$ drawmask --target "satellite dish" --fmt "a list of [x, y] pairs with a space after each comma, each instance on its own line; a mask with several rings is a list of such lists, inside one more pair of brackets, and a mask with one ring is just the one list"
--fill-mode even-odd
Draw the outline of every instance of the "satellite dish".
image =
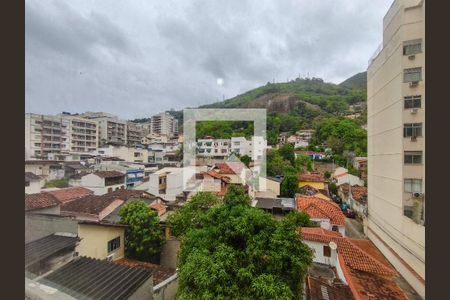
[[337, 244], [335, 242], [331, 241], [329, 243], [329, 247], [334, 250], [338, 249], [337, 248]]

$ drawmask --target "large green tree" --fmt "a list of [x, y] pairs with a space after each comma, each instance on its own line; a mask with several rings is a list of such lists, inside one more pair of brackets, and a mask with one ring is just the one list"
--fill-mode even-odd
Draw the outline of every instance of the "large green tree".
[[284, 159], [276, 149], [268, 151], [266, 158], [267, 171], [267, 175], [272, 176], [280, 175], [284, 175], [286, 169], [290, 167], [292, 167], [289, 161]]
[[288, 197], [293, 198], [297, 192], [298, 190], [298, 179], [296, 174], [287, 174], [289, 175], [285, 175], [280, 185], [280, 193], [282, 197]]
[[155, 260], [161, 250], [164, 241], [162, 232], [159, 226], [159, 219], [157, 213], [149, 208], [147, 204], [142, 200], [132, 200], [122, 206], [119, 211], [120, 221], [121, 224], [127, 225], [125, 233], [125, 255], [130, 258], [145, 261], [151, 261]]
[[312, 260], [311, 250], [302, 242], [297, 230], [301, 225], [310, 224], [309, 216], [296, 212], [291, 213], [282, 220], [276, 220], [268, 213], [250, 206], [250, 199], [244, 192], [242, 188], [231, 186], [228, 193], [224, 196], [223, 204], [215, 205], [206, 210], [199, 208], [199, 217], [193, 218], [202, 222], [189, 227], [180, 237], [182, 241], [181, 250], [179, 254], [179, 280], [178, 299], [300, 299], [305, 275]]

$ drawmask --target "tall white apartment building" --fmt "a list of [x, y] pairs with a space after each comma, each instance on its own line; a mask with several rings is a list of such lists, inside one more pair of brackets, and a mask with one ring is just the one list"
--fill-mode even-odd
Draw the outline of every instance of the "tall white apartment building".
[[178, 133], [178, 120], [173, 116], [167, 112], [163, 112], [163, 113], [158, 114], [151, 117], [150, 126], [150, 131], [152, 134], [167, 135], [168, 137], [172, 137], [177, 135]]
[[264, 151], [267, 147], [267, 141], [261, 136], [253, 136], [249, 141], [244, 137], [231, 137], [231, 147], [230, 152], [243, 156], [245, 155], [250, 156], [253, 161], [261, 159], [264, 153]]
[[25, 116], [25, 159], [49, 159], [48, 154], [86, 154], [97, 149], [98, 145], [98, 133], [97, 122], [80, 118], [76, 116], [64, 114], [54, 116], [28, 113]]
[[368, 215], [367, 235], [398, 271], [424, 299], [425, 295], [425, 135], [425, 0], [395, 0], [383, 20], [383, 43], [369, 62], [367, 74], [368, 82]]

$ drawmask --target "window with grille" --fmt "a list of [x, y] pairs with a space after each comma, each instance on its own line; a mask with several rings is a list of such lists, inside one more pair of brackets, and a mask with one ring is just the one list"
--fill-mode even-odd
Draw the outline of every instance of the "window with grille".
[[407, 164], [422, 164], [422, 151], [406, 151], [404, 154], [404, 163]]
[[422, 68], [418, 67], [420, 68], [413, 68], [405, 69], [404, 72], [404, 81], [405, 83], [410, 82], [414, 82], [421, 81], [421, 70]]
[[404, 179], [404, 192], [411, 193], [421, 193], [422, 191], [422, 179]]
[[408, 124], [404, 124], [404, 137], [415, 137], [422, 136], [422, 123], [406, 123]]
[[109, 253], [119, 248], [120, 248], [120, 237], [121, 236], [117, 237], [109, 241], [108, 242], [108, 246], [107, 244], [108, 249], [108, 253]]
[[422, 51], [421, 46], [422, 45], [422, 41], [421, 39], [417, 39], [415, 40], [405, 41], [403, 44], [403, 55], [412, 55], [423, 52]]
[[404, 99], [404, 107], [405, 109], [416, 108], [421, 108], [421, 95], [417, 95], [413, 96], [405, 96]]

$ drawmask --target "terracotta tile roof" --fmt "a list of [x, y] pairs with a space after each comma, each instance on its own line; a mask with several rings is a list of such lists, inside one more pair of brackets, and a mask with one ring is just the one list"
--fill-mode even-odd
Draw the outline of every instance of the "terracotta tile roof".
[[343, 185], [342, 183], [339, 187], [342, 191], [343, 192], [347, 194], [349, 191], [349, 187], [350, 187], [349, 183], [344, 183]]
[[214, 168], [214, 169], [218, 169], [217, 170], [216, 172], [220, 174], [240, 174], [242, 171], [244, 164], [239, 162], [230, 162], [226, 163], [217, 163]]
[[121, 189], [102, 195], [90, 195], [67, 202], [62, 204], [61, 211], [65, 212], [82, 213], [97, 215], [116, 200], [120, 200], [125, 201], [132, 198], [137, 198], [148, 197], [145, 195], [150, 195], [150, 194], [137, 190], [131, 190]]
[[335, 202], [325, 200], [320, 198], [307, 196], [297, 195], [297, 209], [300, 211], [304, 211], [309, 214], [311, 218], [325, 218], [329, 219], [332, 224], [341, 225], [345, 225], [345, 216], [342, 212], [339, 206]]
[[229, 183], [231, 179], [228, 176], [222, 175], [214, 171], [207, 171], [209, 172], [204, 172], [200, 173], [203, 175], [206, 174], [214, 178], [219, 179], [227, 183]]
[[120, 265], [124, 265], [130, 267], [141, 267], [152, 270], [153, 272], [153, 284], [154, 286], [160, 283], [176, 273], [176, 269], [146, 262], [144, 262], [123, 258], [115, 261], [113, 262]]
[[94, 174], [100, 177], [104, 178], [121, 177], [125, 176], [125, 174], [118, 171], [97, 171], [92, 174]]
[[155, 202], [154, 202], [150, 204], [149, 207], [157, 211], [158, 215], [159, 216], [160, 216], [166, 213], [167, 209], [167, 206], [163, 204]]
[[328, 243], [333, 240], [338, 246], [338, 253], [342, 256], [345, 263], [350, 268], [360, 271], [386, 276], [390, 276], [397, 275], [393, 268], [387, 266], [359, 247], [348, 238], [337, 236], [335, 232], [323, 229], [320, 230], [316, 229], [311, 230], [310, 228], [301, 228], [301, 235], [304, 240], [324, 243]]
[[299, 175], [298, 179], [302, 182], [323, 182], [325, 181], [324, 176], [323, 174], [316, 172], [312, 172], [314, 173], [303, 173]]
[[30, 194], [25, 194], [25, 211], [31, 211], [31, 210], [47, 208], [56, 206], [62, 203], [56, 198], [56, 197], [49, 193], [45, 192], [40, 192], [42, 193]]
[[67, 188], [62, 188], [58, 190], [47, 192], [49, 193], [56, 197], [60, 202], [67, 202], [93, 194], [93, 191], [83, 187], [69, 187]]
[[358, 295], [360, 299], [365, 300], [380, 299], [384, 299], [407, 300], [408, 298], [395, 281], [389, 276], [384, 276], [376, 275], [371, 273], [363, 272], [352, 269], [350, 269], [348, 273], [350, 278], [348, 279], [353, 287], [352, 291]]
[[338, 237], [338, 238], [342, 237], [341, 233], [339, 232], [334, 231], [326, 230], [320, 227], [302, 227], [301, 232], [302, 236], [305, 235], [312, 238], [317, 235], [319, 236], [334, 237]]
[[368, 190], [367, 187], [355, 185], [353, 185], [351, 189], [352, 197], [354, 199], [359, 202], [363, 204], [367, 204], [367, 194]]
[[104, 197], [96, 195], [90, 195], [85, 197], [79, 198], [69, 202], [62, 204], [61, 208], [61, 212], [70, 213], [80, 213], [94, 215], [99, 215], [101, 212], [115, 201], [121, 199], [110, 197]]
[[373, 243], [372, 241], [364, 239], [354, 239], [348, 238], [352, 243], [356, 245], [364, 251], [389, 268], [393, 268], [389, 261], [386, 258], [378, 249]]

